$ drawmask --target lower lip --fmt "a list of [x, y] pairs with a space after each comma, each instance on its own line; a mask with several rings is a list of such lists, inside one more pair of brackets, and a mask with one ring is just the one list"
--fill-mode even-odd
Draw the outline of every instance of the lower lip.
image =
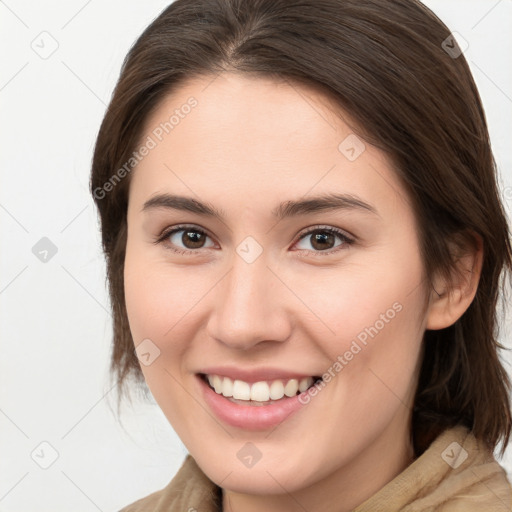
[[222, 395], [216, 393], [201, 377], [197, 376], [201, 386], [204, 399], [210, 408], [220, 420], [232, 426], [248, 430], [265, 430], [276, 426], [292, 416], [296, 412], [304, 406], [299, 400], [300, 395], [292, 397], [286, 397], [272, 404], [261, 406], [242, 405], [232, 402]]

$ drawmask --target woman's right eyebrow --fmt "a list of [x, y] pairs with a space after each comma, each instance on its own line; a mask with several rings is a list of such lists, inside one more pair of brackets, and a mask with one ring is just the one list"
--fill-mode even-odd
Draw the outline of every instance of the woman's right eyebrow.
[[[291, 200], [285, 201], [281, 203], [272, 211], [272, 215], [279, 220], [286, 218], [323, 211], [342, 210], [356, 210], [380, 216], [376, 208], [353, 194], [328, 194], [311, 197], [307, 199]], [[202, 202], [194, 198], [190, 197], [161, 193], [152, 197], [145, 202], [141, 211], [145, 212], [155, 209], [164, 208], [190, 212], [207, 217], [215, 218], [225, 223], [226, 213], [207, 202]]]

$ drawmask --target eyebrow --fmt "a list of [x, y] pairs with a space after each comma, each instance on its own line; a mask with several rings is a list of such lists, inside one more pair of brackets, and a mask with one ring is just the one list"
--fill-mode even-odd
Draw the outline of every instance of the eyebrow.
[[[271, 213], [276, 218], [280, 220], [287, 218], [305, 214], [317, 213], [321, 211], [344, 210], [357, 210], [378, 215], [377, 209], [356, 196], [348, 194], [328, 194], [299, 200], [291, 200], [280, 203]], [[225, 218], [225, 212], [209, 203], [200, 201], [189, 197], [167, 194], [157, 194], [145, 202], [142, 211], [144, 212], [158, 208], [164, 208], [190, 212], [206, 217], [216, 218], [223, 222]]]

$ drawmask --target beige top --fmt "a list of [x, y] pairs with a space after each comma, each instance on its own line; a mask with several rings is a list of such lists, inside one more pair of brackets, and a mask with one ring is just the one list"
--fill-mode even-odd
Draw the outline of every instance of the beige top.
[[[436, 439], [425, 452], [400, 474], [353, 511], [355, 512], [507, 512], [512, 510], [512, 488], [504, 470], [487, 450], [466, 428], [460, 426], [447, 430]], [[221, 489], [204, 474], [191, 456], [188, 454], [183, 464], [169, 484], [164, 488], [123, 508], [120, 512], [195, 512], [221, 512]]]

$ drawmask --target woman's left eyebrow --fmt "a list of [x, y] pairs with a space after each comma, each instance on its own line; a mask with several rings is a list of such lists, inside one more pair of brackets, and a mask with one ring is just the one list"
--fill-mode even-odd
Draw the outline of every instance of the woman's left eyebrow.
[[271, 213], [280, 220], [285, 218], [304, 214], [313, 213], [326, 210], [358, 210], [380, 216], [376, 208], [353, 194], [326, 194], [328, 195], [315, 196], [308, 199], [284, 201]]
[[[380, 216], [376, 208], [353, 194], [328, 194], [312, 197], [307, 199], [291, 200], [285, 201], [281, 203], [272, 211], [272, 215], [279, 220], [295, 216], [319, 212], [328, 210], [356, 210]], [[181, 196], [164, 193], [153, 196], [145, 202], [141, 211], [145, 212], [152, 209], [161, 208], [171, 209], [191, 212], [202, 216], [216, 218], [225, 223], [225, 213], [209, 203], [200, 201], [191, 197]]]

